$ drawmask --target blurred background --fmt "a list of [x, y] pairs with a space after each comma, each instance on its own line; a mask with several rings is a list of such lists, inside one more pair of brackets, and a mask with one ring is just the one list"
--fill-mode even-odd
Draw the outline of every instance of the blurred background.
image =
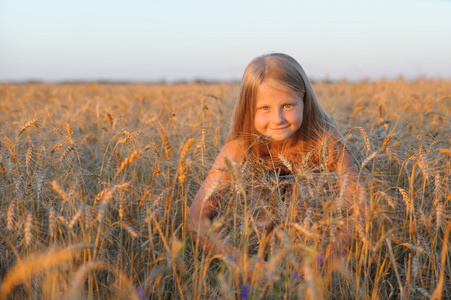
[[265, 1], [174, 1], [115, 1], [0, 0], [0, 82], [44, 81], [49, 82], [76, 81], [120, 81], [135, 82], [164, 81], [168, 82], [200, 80], [213, 81], [239, 81], [246, 66], [255, 56], [271, 52], [284, 52], [296, 58], [313, 80], [368, 80], [389, 79], [402, 76], [406, 79], [425, 77], [429, 79], [451, 79], [451, 1], [401, 0], [359, 1], [355, 0], [333, 1]]

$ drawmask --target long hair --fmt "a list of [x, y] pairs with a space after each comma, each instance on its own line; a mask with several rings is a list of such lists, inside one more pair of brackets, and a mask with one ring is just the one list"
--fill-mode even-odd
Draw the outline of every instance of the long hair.
[[264, 82], [270, 82], [286, 86], [298, 96], [303, 99], [304, 104], [303, 119], [302, 124], [293, 137], [295, 143], [301, 141], [316, 144], [327, 130], [328, 126], [333, 125], [332, 119], [319, 104], [310, 82], [301, 66], [295, 59], [288, 55], [280, 53], [264, 55], [256, 58], [250, 62], [245, 71], [242, 79], [239, 98], [235, 107], [232, 126], [230, 133], [227, 140], [241, 139], [243, 142], [244, 149], [253, 148], [256, 138], [260, 135], [254, 126], [255, 113], [259, 87]]

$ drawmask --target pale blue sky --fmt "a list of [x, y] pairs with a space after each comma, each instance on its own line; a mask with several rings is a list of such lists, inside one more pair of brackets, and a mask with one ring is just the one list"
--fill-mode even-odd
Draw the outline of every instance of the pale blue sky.
[[284, 52], [296, 58], [312, 79], [341, 79], [345, 77], [351, 80], [389, 78], [401, 75], [409, 79], [421, 76], [432, 78], [451, 78], [451, 1], [401, 0], [360, 1], [354, 0], [330, 1], [319, 0], [313, 1], [242, 1], [178, 1], [172, 0], [152, 1], [80, 0], [76, 1], [38, 0], [0, 0], [0, 82], [34, 80], [52, 81], [75, 80], [121, 80], [138, 81], [207, 79], [212, 80], [239, 80], [247, 64], [256, 56], [270, 52]]

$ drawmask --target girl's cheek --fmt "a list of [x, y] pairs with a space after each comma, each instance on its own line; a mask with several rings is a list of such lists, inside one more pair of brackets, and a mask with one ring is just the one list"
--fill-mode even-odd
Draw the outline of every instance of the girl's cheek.
[[256, 116], [256, 121], [261, 123], [262, 122], [263, 122], [268, 119], [269, 114], [267, 113], [258, 113]]
[[297, 118], [296, 119], [302, 118], [303, 114], [303, 111], [300, 109], [295, 109], [297, 110], [293, 110], [291, 113], [291, 117], [293, 118]]
[[257, 113], [254, 120], [254, 125], [256, 126], [260, 125], [263, 121], [263, 119], [261, 115], [262, 114]]
[[284, 118], [291, 120], [297, 119], [298, 114], [296, 110], [293, 110], [288, 112], [284, 115], [287, 116]]
[[267, 114], [263, 116], [261, 120], [262, 120], [262, 123], [268, 123], [270, 119], [271, 119], [270, 114]]

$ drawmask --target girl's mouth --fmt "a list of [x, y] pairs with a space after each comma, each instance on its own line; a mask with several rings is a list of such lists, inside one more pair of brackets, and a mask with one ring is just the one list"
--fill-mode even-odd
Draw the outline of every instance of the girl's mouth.
[[288, 128], [288, 126], [284, 126], [286, 127], [277, 128], [273, 128], [269, 129], [272, 130], [276, 131], [281, 130]]

